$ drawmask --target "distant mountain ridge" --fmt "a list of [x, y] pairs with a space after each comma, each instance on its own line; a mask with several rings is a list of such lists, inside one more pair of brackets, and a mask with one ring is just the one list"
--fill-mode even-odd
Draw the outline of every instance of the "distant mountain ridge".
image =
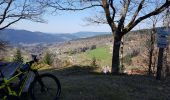
[[33, 32], [25, 30], [20, 30], [10, 29], [7, 29], [0, 31], [0, 39], [8, 41], [13, 44], [24, 43], [28, 44], [37, 43], [48, 43], [61, 42], [77, 39], [81, 38], [85, 38], [95, 36], [104, 34], [108, 34], [108, 32], [79, 32], [70, 34], [70, 33], [65, 34], [61, 33], [54, 34], [39, 32]]
[[73, 33], [74, 36], [81, 38], [86, 38], [100, 35], [111, 34], [111, 32], [76, 32], [78, 33]]
[[[113, 35], [109, 32], [85, 32], [69, 33], [60, 33], [54, 34], [39, 32], [33, 32], [25, 30], [6, 29], [1, 31], [0, 32], [0, 39], [3, 40], [9, 41], [12, 44], [17, 44], [22, 43], [26, 44], [41, 43], [55, 43], [62, 42], [66, 41], [79, 39], [93, 37], [101, 35], [106, 35], [108, 34]], [[144, 29], [140, 30], [131, 31], [133, 32], [148, 33], [145, 31], [152, 31], [149, 29]], [[158, 26], [157, 31], [162, 32], [164, 32], [160, 30], [165, 30], [165, 27], [159, 27]], [[167, 30], [170, 32], [170, 28]], [[170, 35], [170, 33], [168, 34]]]

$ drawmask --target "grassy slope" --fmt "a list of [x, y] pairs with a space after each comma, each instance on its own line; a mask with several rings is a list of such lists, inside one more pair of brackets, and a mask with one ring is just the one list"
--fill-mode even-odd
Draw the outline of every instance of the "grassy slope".
[[[165, 81], [156, 81], [154, 77], [150, 77], [138, 75], [124, 75], [120, 76], [106, 75], [92, 72], [92, 69], [84, 67], [72, 67], [67, 69], [59, 70], [54, 70], [49, 72], [57, 76], [61, 82], [62, 87], [62, 91], [61, 95], [60, 100], [169, 100], [170, 98], [170, 78], [169, 78]], [[46, 99], [47, 98], [43, 99], [46, 100]]]
[[88, 54], [87, 55], [91, 58], [95, 57], [97, 59], [106, 60], [104, 59], [109, 59], [111, 55], [110, 54], [108, 50], [107, 51], [107, 47], [101, 47], [103, 48], [98, 48], [90, 51], [86, 53]]
[[99, 65], [99, 67], [102, 66], [111, 65], [111, 53], [109, 53], [109, 49], [106, 45], [105, 47], [96, 48], [96, 49], [87, 51], [84, 53], [78, 54], [77, 53], [75, 58], [78, 60], [76, 61], [80, 61], [82, 66], [82, 64], [86, 65], [89, 65], [92, 61], [93, 57], [94, 59], [94, 56], [97, 61], [97, 65]]

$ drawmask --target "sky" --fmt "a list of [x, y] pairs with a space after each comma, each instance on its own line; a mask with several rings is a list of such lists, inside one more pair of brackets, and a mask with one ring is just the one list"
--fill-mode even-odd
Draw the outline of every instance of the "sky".
[[[10, 28], [14, 29], [27, 30], [35, 32], [38, 31], [38, 32], [53, 33], [51, 34], [60, 33], [73, 33], [85, 31], [96, 32], [111, 32], [111, 30], [108, 24], [101, 24], [99, 25], [95, 24], [87, 25], [87, 23], [89, 22], [85, 21], [85, 18], [93, 15], [93, 12], [88, 10], [84, 10], [86, 11], [70, 12], [65, 12], [61, 14], [61, 13], [53, 15], [49, 14], [44, 15], [43, 19], [44, 18], [47, 22], [48, 23], [39, 23], [26, 20], [21, 20], [18, 22], [9, 27]], [[138, 29], [137, 30], [142, 28], [149, 27], [145, 24], [141, 23], [134, 29]]]
[[84, 10], [86, 11], [70, 12], [65, 12], [61, 14], [61, 13], [53, 15], [49, 13], [43, 16], [45, 17], [43, 17], [46, 21], [47, 19], [47, 23], [41, 23], [33, 22], [26, 20], [22, 20], [16, 23], [11, 26], [10, 27], [10, 28], [17, 29], [22, 29], [32, 31], [37, 31], [49, 33], [73, 33], [83, 31], [103, 32], [109, 32], [111, 31], [109, 26], [107, 24], [103, 25], [87, 25], [87, 23], [88, 22], [84, 21], [85, 17], [92, 15], [92, 12], [89, 10]]
[[[41, 23], [33, 22], [26, 20], [21, 20], [18, 22], [9, 27], [9, 28], [16, 29], [22, 29], [31, 31], [35, 32], [36, 31], [48, 33], [74, 33], [83, 31], [100, 32], [111, 32], [111, 30], [108, 24], [102, 25], [88, 25], [87, 27], [87, 21], [84, 21], [85, 18], [91, 16], [95, 14], [93, 13], [97, 11], [93, 11], [93, 9], [85, 9], [87, 10], [73, 12], [71, 11], [67, 11], [60, 12], [54, 15], [53, 15], [50, 13], [46, 13], [43, 17], [46, 21], [47, 19], [47, 23]], [[137, 30], [146, 28], [150, 28], [151, 25], [150, 22], [145, 22], [143, 21], [132, 30]]]

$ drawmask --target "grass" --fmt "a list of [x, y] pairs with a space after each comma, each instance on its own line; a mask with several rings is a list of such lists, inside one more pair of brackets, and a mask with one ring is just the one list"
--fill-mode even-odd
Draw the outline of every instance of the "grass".
[[95, 48], [97, 49], [87, 51], [83, 53], [77, 54], [76, 54], [74, 58], [75, 58], [78, 63], [82, 65], [89, 65], [91, 64], [93, 59], [95, 58], [96, 60], [96, 62], [99, 67], [103, 66], [107, 66], [105, 65], [110, 66], [111, 64], [111, 53], [109, 53], [109, 48], [105, 46], [106, 47]]
[[[75, 67], [64, 68], [66, 69], [54, 70], [50, 70], [47, 72], [56, 75], [59, 79], [61, 83], [62, 89], [60, 100], [169, 100], [170, 98], [170, 77], [166, 78], [168, 79], [164, 81], [156, 81], [154, 77], [150, 77], [143, 75], [107, 75], [100, 73], [98, 73], [94, 72], [94, 68], [92, 68], [88, 66], [83, 67], [85, 66], [78, 67], [80, 66], [73, 66]], [[44, 98], [44, 100], [48, 99]]]
[[91, 58], [96, 57], [94, 58], [102, 60], [109, 59], [111, 58], [111, 53], [110, 55], [109, 51], [107, 47], [102, 47], [100, 48], [96, 48], [98, 49], [91, 50], [87, 52], [87, 56]]
[[109, 49], [108, 46], [104, 46], [106, 47], [102, 47], [89, 51], [86, 53], [87, 57], [88, 57], [92, 60], [94, 57], [96, 60], [98, 65], [101, 66], [107, 66], [105, 65], [110, 66], [111, 64], [112, 55], [113, 54], [109, 53]]

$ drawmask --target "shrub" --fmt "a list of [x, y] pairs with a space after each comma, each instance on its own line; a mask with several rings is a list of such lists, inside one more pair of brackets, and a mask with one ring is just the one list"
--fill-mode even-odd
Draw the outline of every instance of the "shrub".
[[69, 53], [71, 55], [78, 53], [77, 52], [77, 50], [75, 48], [74, 50], [70, 50]]
[[85, 52], [90, 48], [86, 47], [82, 47], [84, 48], [81, 48], [81, 52]]
[[125, 61], [123, 62], [129, 65], [133, 64], [132, 63], [132, 58], [138, 56], [140, 52], [140, 49], [135, 49], [130, 52], [126, 54], [128, 55], [124, 56], [123, 60]]
[[136, 50], [133, 50], [131, 54], [130, 53], [131, 57], [135, 57], [138, 56], [139, 52], [140, 54], [140, 50], [138, 49], [134, 49]]
[[69, 66], [73, 64], [68, 60], [64, 60], [63, 65], [64, 67], [68, 67]]
[[97, 65], [96, 58], [94, 56], [92, 59], [91, 66], [96, 67], [97, 67]]
[[92, 45], [90, 49], [92, 49], [90, 50], [96, 49], [96, 45]]
[[46, 53], [43, 60], [45, 64], [52, 65], [53, 61], [53, 58], [51, 53], [47, 52]]
[[123, 61], [124, 59], [124, 63], [128, 64], [126, 65], [131, 65], [132, 61], [132, 56], [130, 54], [126, 54], [128, 55], [124, 56]]
[[60, 59], [56, 57], [53, 62], [53, 66], [57, 68], [63, 67], [63, 63], [64, 64], [61, 59]]

